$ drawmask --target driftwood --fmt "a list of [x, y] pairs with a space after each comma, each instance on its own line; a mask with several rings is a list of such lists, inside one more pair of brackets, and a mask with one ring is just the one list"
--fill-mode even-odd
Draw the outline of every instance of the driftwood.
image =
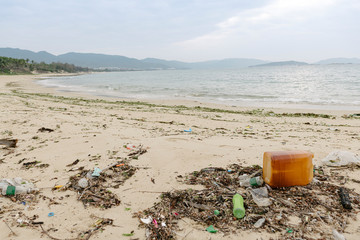
[[81, 160], [77, 159], [72, 163], [65, 166], [68, 167], [76, 165], [78, 162], [79, 164], [79, 161]]
[[0, 145], [7, 145], [5, 146], [13, 148], [17, 146], [16, 145], [18, 141], [18, 139], [0, 139]]
[[38, 128], [38, 132], [52, 132], [55, 130], [48, 128], [43, 127], [39, 129]]

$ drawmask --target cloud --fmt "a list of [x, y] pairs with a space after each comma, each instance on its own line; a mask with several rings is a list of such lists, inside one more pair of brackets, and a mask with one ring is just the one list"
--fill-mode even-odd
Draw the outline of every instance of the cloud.
[[175, 43], [176, 46], [187, 48], [201, 48], [214, 47], [231, 40], [233, 37], [246, 36], [253, 34], [259, 35], [261, 31], [265, 32], [270, 29], [277, 29], [310, 20], [315, 17], [318, 17], [330, 7], [335, 5], [337, 1], [335, 0], [284, 0], [276, 0], [264, 6], [247, 10], [240, 12], [236, 15], [216, 24], [214, 31], [198, 37], [184, 41]]

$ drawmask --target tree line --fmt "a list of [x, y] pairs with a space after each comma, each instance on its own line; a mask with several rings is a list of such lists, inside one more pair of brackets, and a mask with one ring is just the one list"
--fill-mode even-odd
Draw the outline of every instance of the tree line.
[[76, 66], [73, 64], [55, 62], [48, 64], [44, 62], [37, 63], [28, 59], [20, 59], [5, 57], [0, 57], [0, 74], [20, 74], [43, 73], [62, 73], [66, 72], [67, 73], [86, 72], [93, 71], [93, 69]]

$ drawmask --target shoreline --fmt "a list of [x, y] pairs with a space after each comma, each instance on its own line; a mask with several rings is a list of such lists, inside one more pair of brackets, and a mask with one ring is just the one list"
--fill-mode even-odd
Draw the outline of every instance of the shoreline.
[[194, 106], [200, 106], [238, 110], [241, 109], [263, 109], [269, 111], [287, 112], [291, 113], [298, 112], [304, 113], [309, 112], [319, 113], [323, 114], [335, 112], [339, 114], [351, 114], [360, 113], [360, 106], [348, 105], [330, 105], [308, 104], [284, 103], [275, 103], [259, 102], [259, 106], [254, 102], [243, 102], [239, 104], [229, 104], [208, 100], [200, 101], [202, 100], [178, 99], [173, 98], [167, 99], [157, 99], [123, 98], [114, 96], [98, 95], [86, 92], [76, 91], [66, 91], [58, 87], [53, 87], [45, 86], [37, 82], [46, 79], [56, 77], [96, 74], [97, 73], [80, 73], [78, 74], [39, 74], [35, 76], [33, 75], [17, 75], [20, 76], [32, 76], [31, 82], [35, 85], [25, 84], [25, 89], [33, 90], [34, 89], [41, 88], [40, 92], [47, 92], [47, 89], [50, 93], [58, 95], [82, 97], [93, 99], [99, 98], [108, 99], [112, 101], [120, 100], [118, 101], [141, 102], [146, 102], [154, 104], [184, 105], [193, 107]]
[[[39, 228], [28, 226], [20, 227], [18, 220], [37, 215], [36, 221], [42, 221], [45, 230], [58, 229], [48, 233], [55, 238], [68, 239], [77, 237], [80, 233], [92, 228], [99, 218], [108, 218], [113, 220], [115, 226], [104, 226], [102, 231], [95, 232], [91, 239], [118, 239], [132, 232], [133, 238], [145, 239], [145, 229], [139, 226], [139, 220], [132, 215], [144, 211], [161, 201], [160, 193], [184, 189], [204, 189], [199, 185], [187, 185], [177, 180], [178, 175], [184, 176], [192, 172], [211, 167], [226, 167], [232, 164], [244, 166], [262, 165], [262, 155], [265, 151], [280, 150], [305, 150], [314, 153], [313, 163], [318, 166], [323, 158], [335, 150], [344, 150], [360, 154], [360, 119], [342, 117], [354, 111], [299, 110], [265, 108], [262, 112], [256, 108], [233, 107], [206, 103], [162, 100], [141, 102], [109, 98], [103, 98], [75, 93], [59, 92], [55, 89], [42, 87], [36, 84], [34, 78], [45, 75], [27, 76], [15, 76], [0, 76], [0, 100], [2, 104], [0, 111], [0, 138], [19, 139], [16, 148], [5, 149], [0, 146], [1, 178], [21, 177], [36, 184], [42, 197], [36, 201], [26, 200], [26, 206], [17, 201], [13, 202], [7, 197], [0, 198], [4, 212], [2, 216], [17, 235], [9, 237], [10, 230], [4, 223], [0, 223], [0, 239], [48, 239]], [[108, 209], [86, 206], [79, 200], [79, 193], [71, 190], [51, 190], [54, 186], [67, 184], [70, 178], [80, 173], [76, 168], [81, 167], [87, 170], [97, 167], [102, 169], [116, 161], [125, 160], [137, 170], [116, 188], [108, 187], [109, 191], [117, 195], [122, 202], [118, 205]], [[293, 223], [274, 233], [269, 233], [265, 229], [239, 230], [227, 235], [221, 232], [214, 234], [206, 232], [203, 224], [196, 223], [186, 218], [181, 223], [182, 230], [179, 234], [187, 239], [227, 239], [232, 240], [243, 238], [254, 240], [260, 237], [267, 239], [288, 236], [285, 230], [289, 226], [295, 229], [300, 227]], [[335, 171], [339, 178], [347, 180], [343, 185], [360, 194], [360, 178], [359, 169], [344, 168], [340, 171]], [[341, 231], [348, 240], [354, 240], [359, 237], [360, 212], [357, 208], [350, 212], [355, 218]], [[131, 150], [123, 147], [129, 144], [141, 145], [148, 151], [134, 159], [127, 157]], [[309, 216], [320, 224], [318, 228], [323, 229], [325, 238], [331, 238], [331, 228], [314, 216]], [[27, 168], [24, 163], [33, 162], [33, 167]], [[43, 128], [54, 130], [50, 132], [39, 131]], [[330, 198], [336, 203], [337, 195]], [[54, 213], [53, 217], [48, 217], [48, 213]], [[23, 213], [17, 216], [14, 211]]]

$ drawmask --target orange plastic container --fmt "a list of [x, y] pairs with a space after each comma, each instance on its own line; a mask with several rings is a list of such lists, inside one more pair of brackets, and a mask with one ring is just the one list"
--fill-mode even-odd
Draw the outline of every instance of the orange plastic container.
[[297, 186], [295, 185], [301, 186], [309, 184], [313, 178], [313, 165], [312, 161], [314, 154], [309, 152], [303, 151], [275, 151], [273, 152], [265, 152], [263, 158], [263, 178], [266, 183], [272, 187], [280, 187]]

